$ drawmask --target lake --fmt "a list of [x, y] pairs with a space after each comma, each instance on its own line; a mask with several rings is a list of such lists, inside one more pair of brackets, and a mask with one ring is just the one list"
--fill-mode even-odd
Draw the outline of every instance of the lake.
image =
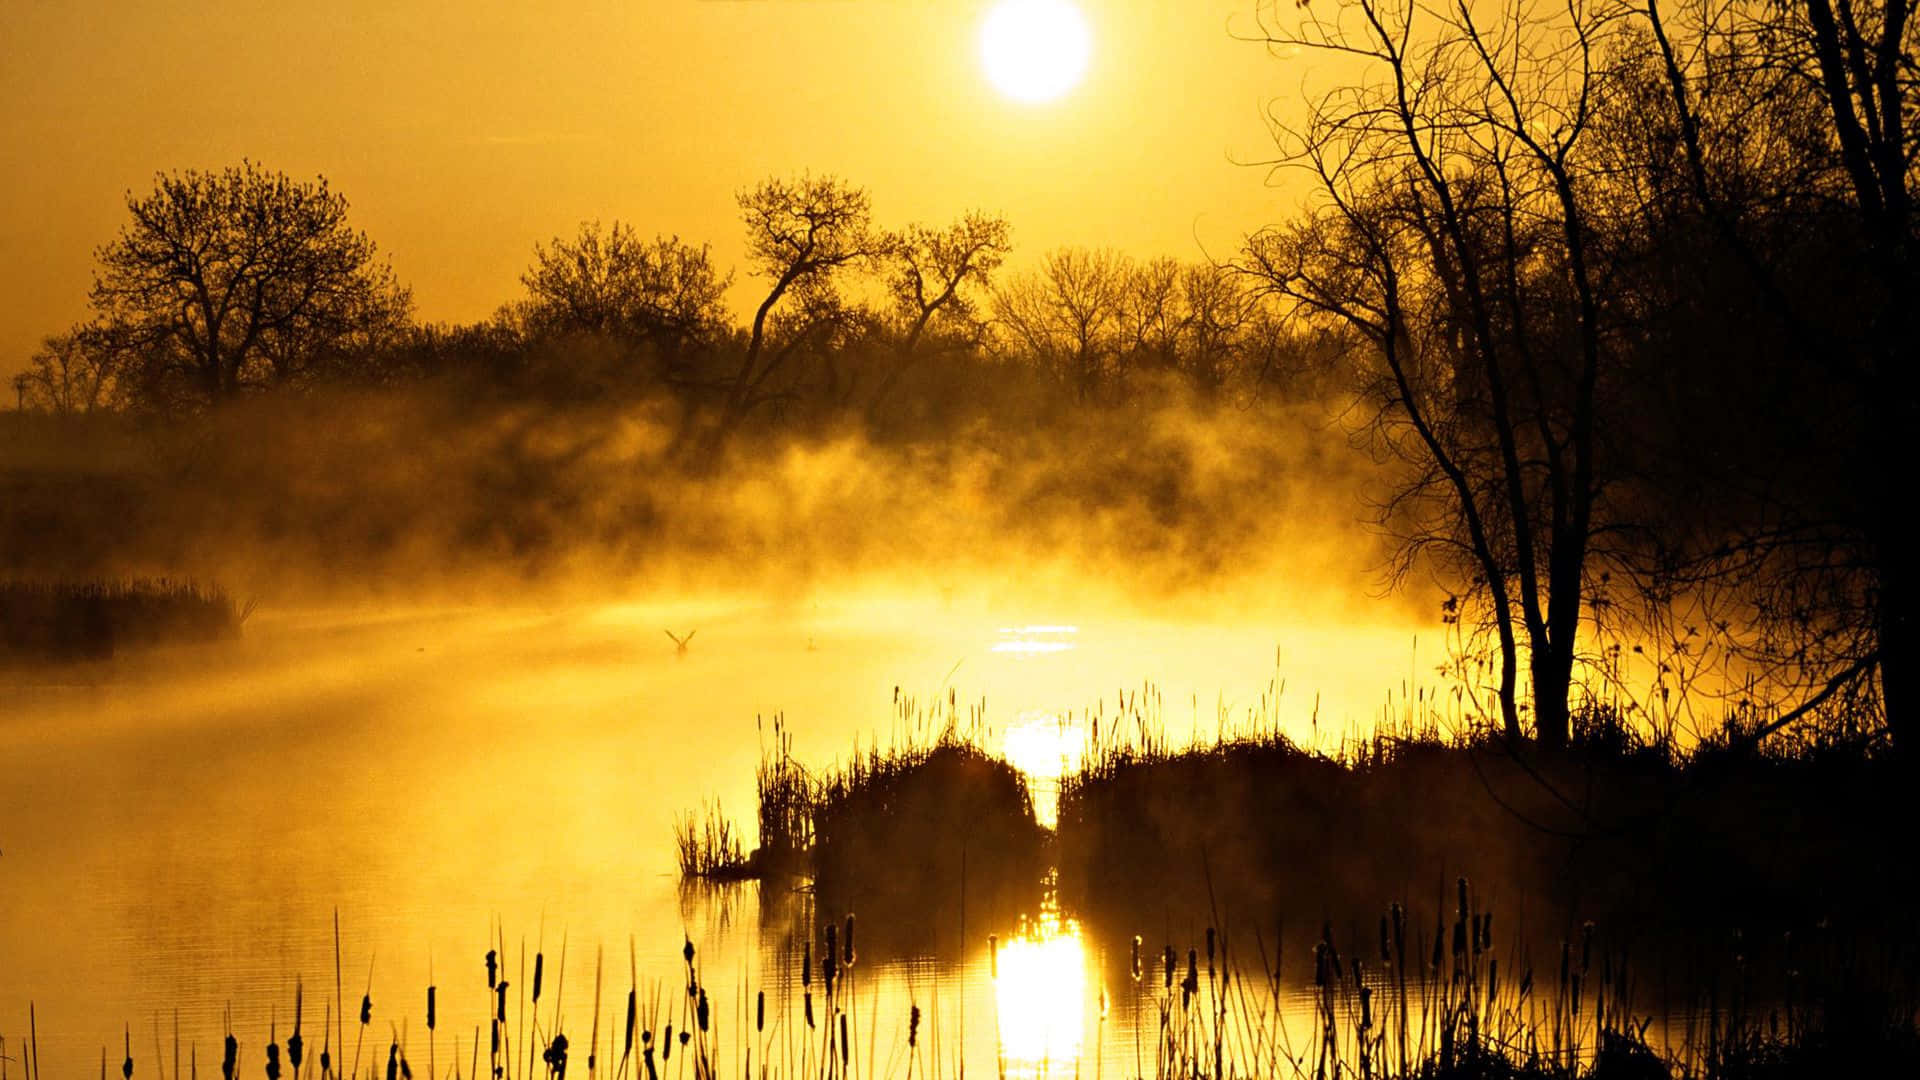
[[[360, 1070], [379, 1058], [403, 1017], [410, 1062], [426, 1063], [425, 987], [437, 985], [436, 1063], [463, 1062], [492, 1005], [481, 958], [504, 942], [507, 977], [524, 990], [520, 953], [545, 955], [543, 1010], [558, 1008], [577, 1047], [591, 1031], [596, 963], [603, 964], [603, 1039], [619, 1023], [629, 985], [677, 1009], [685, 986], [681, 942], [693, 942], [723, 1030], [745, 1033], [752, 993], [766, 988], [782, 1040], [801, 1027], [788, 936], [795, 897], [761, 898], [759, 886], [682, 890], [671, 837], [676, 816], [712, 803], [752, 830], [755, 765], [779, 713], [801, 759], [826, 764], [860, 747], [915, 736], [895, 696], [985, 704], [979, 739], [1033, 774], [1043, 820], [1059, 755], [1070, 752], [1086, 709], [1149, 683], [1161, 693], [1169, 737], [1207, 736], [1260, 701], [1296, 739], [1326, 743], [1374, 718], [1402, 672], [1438, 661], [1416, 653], [1417, 628], [1394, 610], [1375, 624], [1212, 623], [1110, 608], [878, 589], [778, 598], [723, 594], [629, 603], [259, 610], [231, 647], [163, 650], [59, 669], [0, 675], [0, 1034], [15, 1055], [34, 1003], [42, 1066], [63, 1077], [121, 1060], [127, 1024], [138, 1076], [173, 1067], [176, 1016], [183, 1064], [191, 1046], [210, 1073], [230, 1007], [244, 1072], [259, 1067], [270, 1033], [286, 1038], [299, 984], [310, 1058], [336, 995], [334, 918], [338, 913], [340, 997], [352, 1013], [366, 991], [375, 1003]], [[1130, 941], [1095, 941], [1069, 913], [1043, 907], [1008, 925], [953, 925], [950, 948], [856, 963], [849, 1016], [881, 1072], [901, 1067], [912, 1004], [927, 1012], [920, 1038], [949, 1062], [960, 1044], [970, 1068], [1067, 1075], [1131, 1068], [1140, 1029], [1151, 1070], [1156, 979], [1128, 980]], [[663, 632], [695, 633], [683, 656]], [[356, 1023], [334, 1060], [352, 1062]]]

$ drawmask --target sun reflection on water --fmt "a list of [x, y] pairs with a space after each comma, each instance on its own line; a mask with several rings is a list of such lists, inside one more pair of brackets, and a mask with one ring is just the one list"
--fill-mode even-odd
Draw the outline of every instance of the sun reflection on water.
[[1032, 797], [1035, 820], [1043, 827], [1051, 829], [1058, 825], [1058, 799], [1061, 778], [1078, 769], [1087, 746], [1084, 726], [1072, 716], [1042, 711], [1020, 713], [1005, 730], [1002, 746], [1004, 758], [1025, 776]]
[[999, 628], [1001, 639], [990, 647], [991, 652], [1024, 655], [1048, 654], [1072, 651], [1077, 647], [1071, 637], [1078, 634], [1078, 626], [1069, 625], [1042, 624]]
[[1086, 952], [1078, 922], [1062, 918], [1050, 895], [1039, 916], [1013, 938], [998, 946], [994, 975], [1001, 1075], [1011, 1077], [1035, 1077], [1077, 1074], [1082, 1051], [1087, 993]]

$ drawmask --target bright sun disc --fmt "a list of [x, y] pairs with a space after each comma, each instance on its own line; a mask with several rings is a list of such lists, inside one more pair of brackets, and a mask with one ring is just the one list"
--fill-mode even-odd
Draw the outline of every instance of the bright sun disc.
[[1085, 72], [1091, 52], [1091, 36], [1081, 12], [1068, 0], [1002, 0], [988, 14], [982, 26], [980, 42], [982, 60], [989, 81], [1005, 96], [1022, 102], [1041, 103], [1058, 99], [1078, 84]]

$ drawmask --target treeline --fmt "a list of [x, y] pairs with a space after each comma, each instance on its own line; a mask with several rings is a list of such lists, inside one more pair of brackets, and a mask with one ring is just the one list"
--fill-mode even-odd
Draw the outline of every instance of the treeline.
[[756, 416], [777, 423], [904, 425], [1016, 394], [1107, 405], [1172, 379], [1201, 399], [1322, 392], [1335, 354], [1324, 334], [1300, 336], [1272, 298], [1230, 267], [1085, 250], [1055, 250], [1023, 274], [1002, 271], [1013, 244], [1006, 220], [972, 212], [945, 226], [879, 227], [864, 190], [829, 176], [769, 180], [738, 195], [751, 273], [765, 288], [747, 320], [737, 320], [725, 301], [736, 272], [716, 266], [708, 246], [593, 221], [535, 248], [518, 296], [476, 325], [423, 325], [371, 239], [348, 224], [346, 200], [322, 179], [305, 183], [249, 163], [220, 172], [162, 175], [151, 194], [128, 196], [129, 224], [99, 253], [90, 320], [46, 340], [15, 383], [21, 406], [60, 414], [113, 410], [181, 416], [257, 393], [442, 380], [477, 393], [559, 404], [666, 396], [678, 404], [686, 444], [711, 451]]

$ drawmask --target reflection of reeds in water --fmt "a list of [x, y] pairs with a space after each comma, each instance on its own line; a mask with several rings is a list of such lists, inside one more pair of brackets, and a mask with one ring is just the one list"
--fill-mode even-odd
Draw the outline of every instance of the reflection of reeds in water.
[[[1492, 921], [1461, 878], [1454, 908], [1437, 919], [1431, 937], [1409, 925], [1406, 910], [1396, 903], [1379, 921], [1376, 960], [1370, 942], [1353, 941], [1343, 953], [1328, 922], [1313, 950], [1311, 982], [1299, 988], [1285, 986], [1277, 953], [1270, 969], [1263, 944], [1257, 968], [1265, 984], [1250, 986], [1228, 955], [1226, 934], [1208, 930], [1203, 980], [1198, 949], [1166, 950], [1159, 1000], [1158, 1077], [1278, 1076], [1591, 1078], [1909, 1076], [1920, 1066], [1919, 1002], [1909, 948], [1891, 950], [1885, 963], [1869, 962], [1856, 944], [1830, 938], [1777, 957], [1784, 997], [1761, 998], [1744, 956], [1734, 954], [1732, 986], [1712, 980], [1682, 997], [1681, 1018], [1644, 1011], [1645, 993], [1627, 947], [1603, 942], [1590, 923], [1561, 945], [1538, 975], [1525, 949], [1499, 954]], [[1302, 991], [1310, 997], [1309, 1030], [1289, 1029], [1301, 1012], [1288, 1001]]]
[[[1500, 947], [1495, 917], [1463, 878], [1431, 924], [1396, 903], [1362, 931], [1354, 922], [1343, 946], [1330, 920], [1312, 950], [1309, 976], [1254, 934], [1252, 956], [1224, 929], [1211, 928], [1184, 949], [1169, 942], [1152, 961], [1135, 942], [1128, 980], [1154, 1050], [1105, 1060], [1108, 987], [1087, 985], [1096, 970], [1071, 920], [1049, 911], [993, 949], [999, 1075], [1186, 1080], [1473, 1080], [1741, 1080], [1756, 1078], [1913, 1076], [1920, 1067], [1914, 953], [1890, 947], [1882, 958], [1824, 930], [1769, 951], [1762, 974], [1750, 943], [1728, 940], [1732, 974], [1670, 999], [1676, 1011], [1648, 1012], [1645, 978], [1629, 950], [1588, 925], [1537, 961], [1523, 946]], [[503, 932], [486, 944], [487, 1014], [463, 1049], [457, 1021], [449, 1071], [428, 1076], [564, 1079], [568, 1072], [618, 1080], [875, 1080], [903, 1075], [931, 1080], [965, 1076], [965, 1042], [940, 1041], [952, 1022], [937, 999], [886, 997], [864, 977], [852, 916], [814, 921], [758, 987], [743, 977], [730, 1014], [707, 981], [708, 959], [686, 940], [677, 947], [683, 978], [642, 994], [631, 942], [629, 990], [602, 995], [603, 964], [596, 962], [590, 1017], [566, 1015], [564, 957], [549, 996], [541, 951], [534, 958], [536, 1015], [509, 1016]], [[319, 1080], [361, 1076], [411, 1078], [403, 1017], [392, 1017], [385, 1060], [338, 1072], [323, 1051]], [[0, 1041], [0, 1074], [38, 1080], [37, 1027], [31, 1006], [27, 1043]], [[230, 1033], [221, 1071], [228, 1078], [252, 1072]], [[449, 1021], [434, 986], [425, 997], [430, 1033]], [[124, 1075], [135, 1074], [129, 1032], [123, 1027]], [[269, 1078], [278, 1074], [273, 1034], [264, 1043]], [[289, 1038], [287, 1059], [297, 1075], [302, 1065]], [[1097, 993], [1098, 1013], [1082, 1011]]]
[[237, 635], [252, 606], [240, 607], [218, 586], [164, 579], [135, 579], [78, 583], [0, 582], [0, 658], [68, 660], [110, 658], [118, 649], [163, 644], [215, 641]]

